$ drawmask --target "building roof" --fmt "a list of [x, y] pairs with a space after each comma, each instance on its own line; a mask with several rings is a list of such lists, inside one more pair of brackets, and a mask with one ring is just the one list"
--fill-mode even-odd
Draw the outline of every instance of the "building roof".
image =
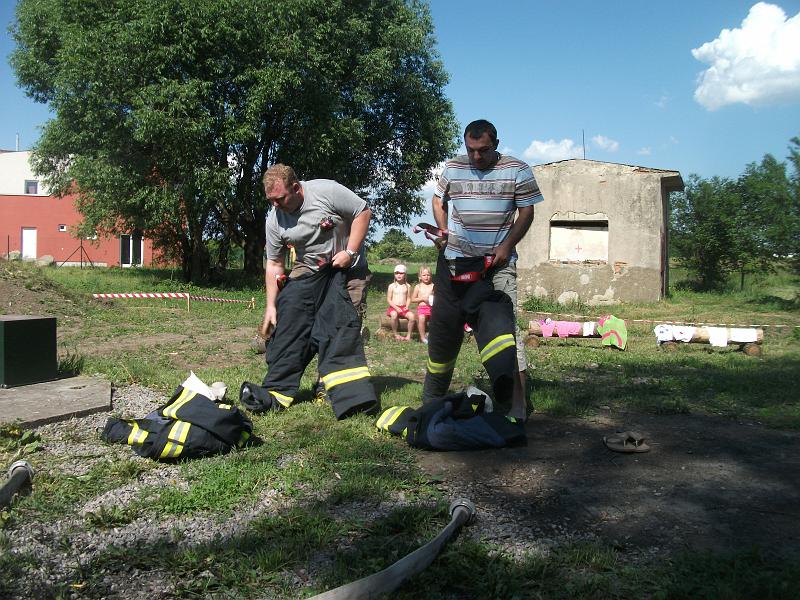
[[675, 170], [668, 170], [642, 166], [587, 159], [564, 159], [566, 160], [556, 161], [535, 166], [535, 168], [559, 165], [565, 163], [593, 163], [597, 165], [608, 165], [627, 168], [634, 173], [662, 175], [662, 182], [669, 191], [683, 191], [684, 185], [680, 172]]

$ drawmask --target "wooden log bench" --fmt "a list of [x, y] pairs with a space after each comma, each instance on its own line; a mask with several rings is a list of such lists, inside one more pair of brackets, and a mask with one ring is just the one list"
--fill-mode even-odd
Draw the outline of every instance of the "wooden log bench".
[[[727, 341], [728, 345], [737, 345], [741, 351], [750, 356], [757, 356], [761, 355], [762, 351], [761, 347], [763, 343], [764, 336], [764, 332], [763, 328], [754, 328], [756, 333], [756, 340], [753, 342], [746, 342], [734, 341], [731, 339], [730, 328], [727, 328]], [[666, 351], [675, 351], [680, 344], [689, 343], [710, 344], [710, 335], [707, 327], [697, 326], [690, 341], [686, 342], [674, 340], [662, 342], [659, 346]]]
[[[383, 314], [380, 318], [380, 326], [375, 334], [379, 337], [384, 338], [391, 336], [391, 318], [387, 315]], [[408, 330], [408, 319], [402, 317], [398, 319], [398, 334], [406, 334]], [[419, 332], [416, 326], [415, 327], [411, 337], [419, 337]]]
[[[530, 320], [528, 327], [528, 334], [525, 341], [527, 347], [535, 347], [539, 346], [540, 342], [544, 337], [539, 321], [535, 320]], [[601, 335], [597, 333], [598, 322], [593, 322], [593, 327], [592, 328], [593, 334], [589, 335], [583, 335], [583, 333], [567, 335], [568, 338], [582, 338], [586, 339], [593, 338], [601, 338]], [[552, 338], [559, 338], [555, 330], [554, 330]], [[580, 322], [581, 326], [583, 327], [583, 322]]]

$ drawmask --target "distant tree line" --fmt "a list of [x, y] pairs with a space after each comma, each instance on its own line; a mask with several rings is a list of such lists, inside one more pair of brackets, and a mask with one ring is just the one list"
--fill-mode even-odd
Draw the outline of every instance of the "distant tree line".
[[684, 192], [672, 195], [671, 218], [671, 252], [692, 275], [698, 288], [708, 290], [722, 288], [732, 274], [738, 273], [742, 288], [747, 273], [772, 270], [780, 263], [800, 271], [800, 137], [790, 139], [788, 163], [778, 161], [768, 153], [759, 163], [751, 162], [737, 179], [714, 177], [707, 179], [692, 174], [688, 179]]
[[423, 201], [417, 194], [433, 167], [455, 150], [458, 132], [452, 107], [443, 90], [448, 78], [436, 52], [431, 18], [426, 3], [415, 0], [110, 0], [87, 2], [67, 0], [18, 0], [12, 34], [17, 46], [10, 58], [20, 86], [37, 102], [46, 103], [54, 115], [45, 125], [33, 153], [34, 167], [56, 194], [77, 192], [84, 230], [120, 233], [142, 229], [167, 258], [178, 262], [189, 280], [208, 278], [214, 265], [225, 269], [232, 254], [242, 255], [246, 272], [257, 273], [262, 267], [265, 216], [269, 210], [260, 181], [264, 169], [277, 162], [292, 164], [301, 178], [332, 178], [368, 198], [377, 223], [389, 226], [407, 226], [412, 215], [422, 213]]
[[406, 233], [396, 228], [390, 228], [380, 241], [371, 245], [369, 249], [369, 257], [372, 261], [387, 258], [394, 258], [410, 262], [427, 263], [431, 266], [435, 264], [438, 256], [437, 250], [433, 244], [417, 247]]

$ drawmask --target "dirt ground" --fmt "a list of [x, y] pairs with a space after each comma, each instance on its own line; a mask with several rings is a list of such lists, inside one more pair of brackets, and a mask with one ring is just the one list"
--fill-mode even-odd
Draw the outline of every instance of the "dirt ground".
[[[554, 418], [536, 414], [527, 424], [528, 446], [498, 451], [432, 453], [419, 453], [419, 461], [425, 471], [454, 494], [466, 494], [489, 518], [505, 518], [522, 526], [522, 536], [550, 536], [557, 533], [591, 532], [598, 538], [616, 546], [673, 551], [688, 548], [720, 551], [749, 549], [754, 545], [779, 553], [800, 551], [800, 434], [767, 429], [754, 424], [698, 415], [654, 416], [630, 414], [623, 418], [610, 414], [586, 420]], [[620, 430], [634, 430], [644, 434], [652, 450], [646, 453], [624, 454], [607, 450], [602, 437]]]
[[[478, 507], [477, 536], [481, 535], [480, 521], [494, 525], [483, 529], [491, 540], [496, 535], [498, 522], [505, 523], [509, 544], [518, 539], [531, 543], [548, 538], [589, 533], [612, 544], [647, 549], [654, 553], [683, 549], [743, 550], [755, 545], [777, 552], [800, 552], [800, 433], [768, 429], [755, 424], [699, 415], [657, 415], [602, 413], [590, 419], [568, 419], [534, 415], [527, 425], [528, 446], [498, 451], [434, 453], [417, 452], [420, 467], [452, 497], [466, 496]], [[59, 316], [59, 332], [68, 331], [80, 326], [80, 306], [47, 286], [29, 289], [0, 265], [0, 314], [35, 314]], [[602, 436], [631, 429], [643, 433], [652, 449], [646, 454], [621, 454], [607, 450]], [[138, 339], [137, 346], [163, 344], [167, 339]], [[250, 342], [243, 329], [241, 335], [243, 350]]]
[[[214, 331], [188, 334], [162, 333], [146, 336], [141, 335], [127, 339], [104, 339], [101, 331], [81, 332], [80, 350], [99, 354], [129, 350], [151, 349], [155, 352], [161, 352], [164, 346], [180, 346], [179, 351], [165, 352], [179, 372], [187, 371], [195, 366], [185, 355], [200, 347], [219, 350], [209, 354], [205, 367], [228, 366], [240, 356], [242, 362], [247, 361], [246, 352], [251, 348], [255, 330], [255, 326], [242, 326], [230, 333], [224, 349], [220, 349], [220, 334]], [[59, 343], [81, 330], [82, 300], [64, 296], [60, 291], [44, 282], [16, 275], [13, 267], [6, 268], [0, 262], [0, 314], [54, 316], [58, 318], [57, 336]], [[158, 309], [150, 307], [155, 316]]]

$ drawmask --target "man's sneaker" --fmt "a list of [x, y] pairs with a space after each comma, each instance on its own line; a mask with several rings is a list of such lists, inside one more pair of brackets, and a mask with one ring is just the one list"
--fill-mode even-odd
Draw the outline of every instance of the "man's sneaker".
[[262, 386], [248, 382], [243, 382], [240, 388], [239, 399], [240, 404], [249, 411], [256, 413], [261, 413], [269, 411], [282, 411], [286, 408], [279, 402]]
[[314, 398], [314, 402], [318, 404], [324, 404], [328, 402], [328, 398], [323, 382], [318, 382], [315, 387]]

